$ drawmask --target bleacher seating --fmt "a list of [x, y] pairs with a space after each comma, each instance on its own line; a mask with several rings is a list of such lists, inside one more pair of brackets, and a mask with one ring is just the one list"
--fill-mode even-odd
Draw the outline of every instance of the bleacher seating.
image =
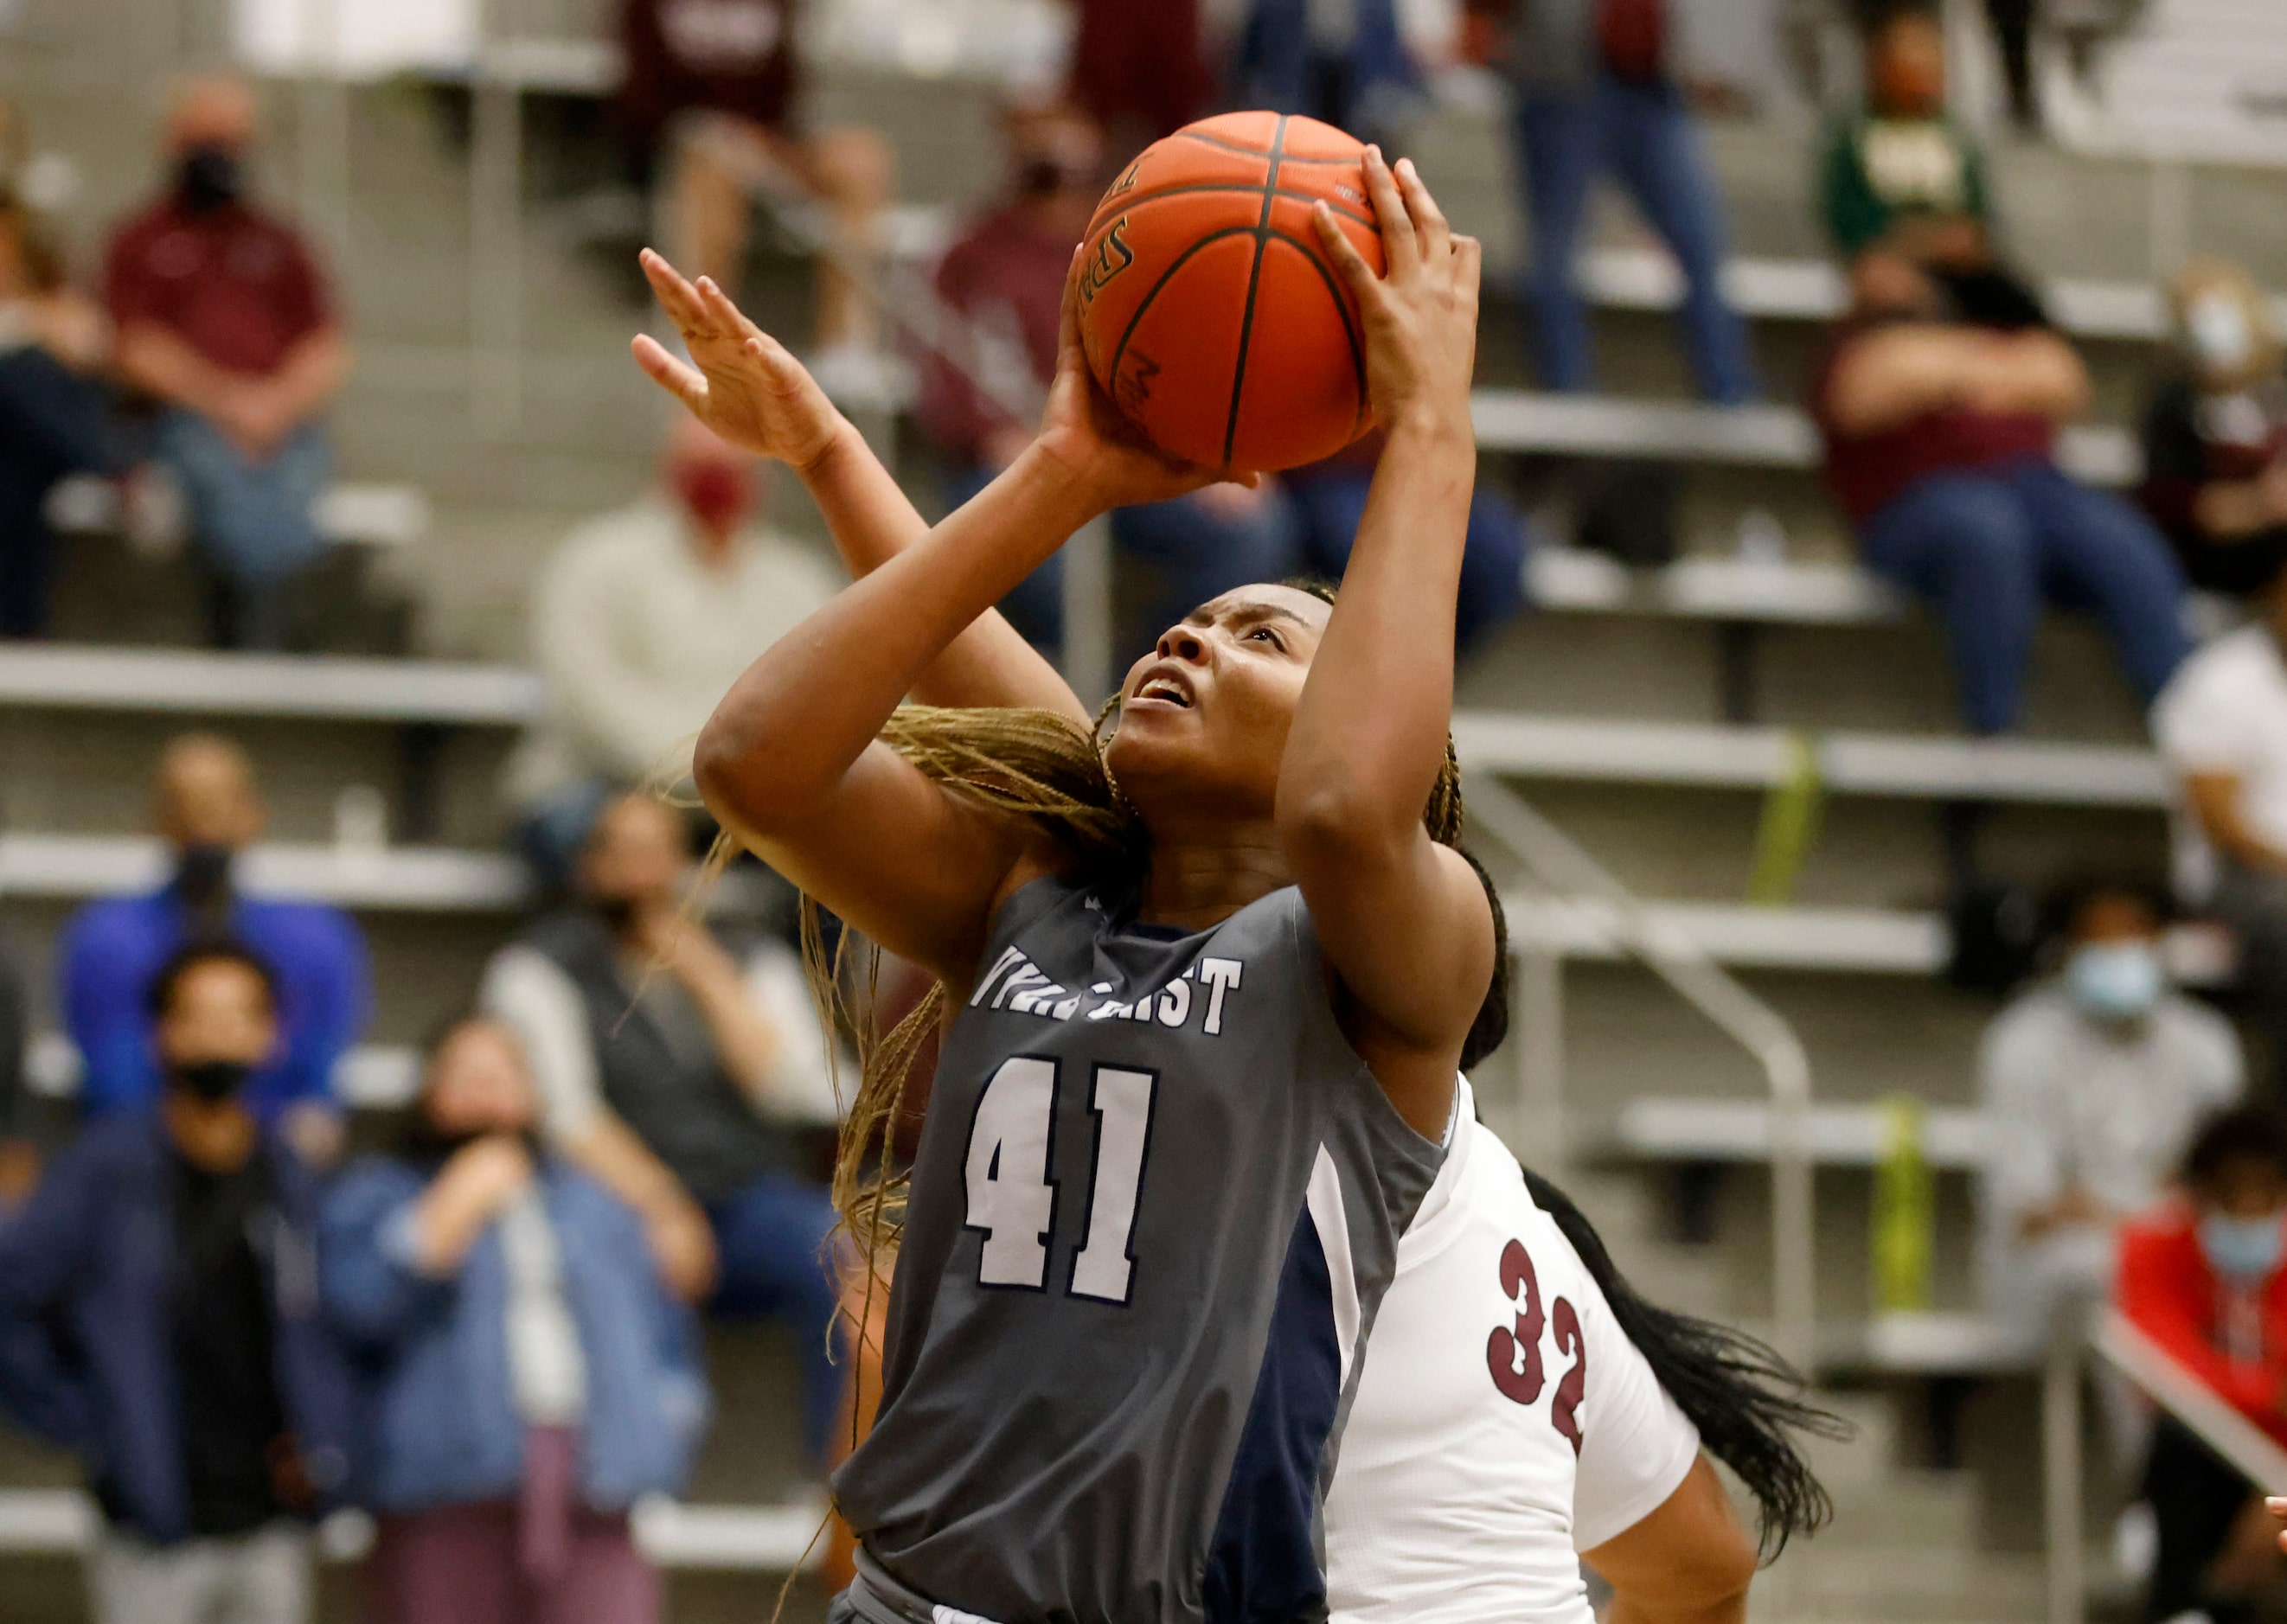
[[512, 667], [339, 657], [201, 653], [56, 645], [0, 645], [0, 709], [170, 713], [452, 726], [522, 727], [538, 717], [545, 692], [537, 676]]
[[[1472, 401], [1477, 443], [1482, 451], [1601, 458], [1650, 458], [1792, 470], [1814, 470], [1821, 461], [1817, 436], [1808, 415], [1797, 407], [1769, 404], [1732, 406], [1508, 390], [1480, 390]], [[2064, 430], [2058, 445], [2059, 465], [2094, 485], [2133, 485], [2141, 476], [2141, 453], [2133, 436], [2115, 427], [2084, 425]]]
[[[527, 899], [529, 879], [520, 861], [503, 854], [428, 847], [274, 842], [252, 847], [243, 858], [242, 883], [256, 895], [266, 891], [314, 898], [348, 908], [392, 912], [504, 913], [518, 909]], [[156, 839], [22, 832], [0, 835], [0, 896], [75, 899], [150, 888], [165, 879], [166, 851]]]

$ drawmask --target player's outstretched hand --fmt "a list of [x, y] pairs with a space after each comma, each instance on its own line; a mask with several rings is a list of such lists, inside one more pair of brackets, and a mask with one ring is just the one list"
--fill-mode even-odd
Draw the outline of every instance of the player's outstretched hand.
[[1467, 432], [1476, 344], [1483, 247], [1476, 239], [1455, 234], [1408, 158], [1391, 169], [1378, 147], [1369, 146], [1364, 160], [1365, 176], [1380, 225], [1388, 271], [1379, 277], [1341, 231], [1326, 203], [1316, 204], [1312, 214], [1322, 244], [1357, 300], [1366, 333], [1369, 399], [1377, 422], [1393, 430], [1413, 419]]
[[709, 278], [692, 283], [655, 251], [645, 248], [639, 261], [662, 309], [675, 323], [692, 359], [688, 365], [646, 335], [635, 337], [630, 349], [642, 369], [718, 437], [735, 446], [806, 469], [833, 447], [845, 422], [803, 366], [779, 342], [748, 319]]
[[1088, 362], [1080, 334], [1078, 282], [1082, 250], [1076, 248], [1062, 307], [1057, 362], [1037, 444], [1038, 449], [1064, 466], [1088, 486], [1100, 510], [1168, 500], [1226, 480], [1253, 486], [1257, 477], [1185, 463], [1161, 452], [1121, 414], [1096, 382]]

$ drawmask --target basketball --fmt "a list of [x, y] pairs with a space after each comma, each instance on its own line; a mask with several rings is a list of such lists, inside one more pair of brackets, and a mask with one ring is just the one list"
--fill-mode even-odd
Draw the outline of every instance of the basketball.
[[1362, 171], [1363, 144], [1337, 129], [1305, 117], [1244, 111], [1197, 122], [1148, 147], [1114, 183], [1097, 209], [1085, 240], [1079, 295], [1084, 348], [1094, 375], [1123, 414], [1169, 455], [1211, 467], [1270, 472], [1313, 462], [1341, 450], [1370, 427], [1359, 312], [1320, 244], [1310, 211], [1322, 200], [1377, 273], [1384, 267], [1380, 235]]

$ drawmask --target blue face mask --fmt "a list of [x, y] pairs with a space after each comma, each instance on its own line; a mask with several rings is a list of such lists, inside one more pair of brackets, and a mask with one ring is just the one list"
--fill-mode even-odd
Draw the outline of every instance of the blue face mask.
[[2287, 1248], [2287, 1233], [2279, 1212], [2250, 1219], [2236, 1219], [2217, 1211], [2202, 1216], [2197, 1229], [2200, 1248], [2212, 1269], [2220, 1275], [2236, 1282], [2247, 1283], [2264, 1280], [2276, 1270]]
[[2145, 941], [2088, 944], [2073, 951], [2066, 965], [2066, 982], [2073, 998], [2085, 1013], [2101, 1019], [2119, 1021], [2137, 1019], [2149, 1013], [2163, 992], [2164, 977], [2157, 951]]

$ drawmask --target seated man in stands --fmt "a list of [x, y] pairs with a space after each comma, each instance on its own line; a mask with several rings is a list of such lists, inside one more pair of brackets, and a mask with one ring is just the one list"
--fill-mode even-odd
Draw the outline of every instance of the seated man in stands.
[[766, 477], [754, 458], [729, 447], [691, 420], [679, 416], [668, 438], [657, 493], [576, 530], [545, 564], [532, 597], [534, 659], [549, 689], [549, 708], [510, 767], [510, 794], [526, 818], [522, 841], [547, 890], [561, 889], [581, 841], [615, 787], [645, 781], [692, 739], [732, 681], [760, 650], [793, 627], [835, 595], [837, 577], [803, 545], [764, 524]]
[[[1103, 145], [1096, 127], [1082, 114], [1064, 107], [1015, 107], [1006, 113], [1010, 184], [1000, 206], [970, 226], [938, 267], [936, 289], [955, 330], [945, 349], [924, 359], [919, 421], [954, 465], [945, 494], [955, 507], [985, 487], [1028, 442], [1055, 366], [1061, 307], [1072, 258], [1103, 190]], [[1277, 482], [1266, 480], [1256, 489], [1223, 484], [1175, 501], [1115, 511], [1110, 522], [1114, 547], [1153, 568], [1158, 590], [1141, 623], [1153, 635], [1201, 603], [1236, 587], [1292, 574], [1297, 561], [1294, 516]], [[1001, 610], [1025, 636], [1054, 658], [1064, 641], [1062, 554], [1051, 556], [1002, 603]], [[1140, 649], [1118, 652], [1121, 666]]]
[[[298, 1624], [312, 1614], [311, 1541], [305, 1523], [343, 1489], [355, 1407], [349, 1378], [320, 1320], [310, 1276], [318, 1196], [315, 1176], [245, 1108], [244, 1090], [276, 1046], [281, 1029], [270, 972], [241, 946], [221, 943], [184, 949], [147, 989], [165, 1088], [157, 1111], [96, 1121], [58, 1159], [26, 1206], [0, 1221], [0, 1331], [12, 1355], [0, 1396], [18, 1419], [83, 1454], [104, 1522], [88, 1556], [88, 1591], [96, 1624]], [[50, 1391], [36, 1393], [28, 1378], [43, 1368]], [[20, 1357], [48, 1337], [44, 1360]]]
[[55, 546], [45, 506], [57, 484], [72, 473], [118, 474], [124, 469], [99, 371], [109, 355], [108, 323], [98, 304], [66, 282], [59, 256], [39, 220], [21, 203], [0, 192], [0, 639], [37, 637], [46, 631]]
[[2153, 727], [2162, 753], [2179, 782], [2189, 816], [2179, 821], [2179, 882], [2194, 904], [2211, 908], [2232, 926], [2238, 938], [2241, 989], [2254, 1022], [2267, 1038], [2264, 1093], [2275, 1101], [2287, 1100], [2287, 548], [2265, 546], [2271, 571], [2252, 623], [2212, 641], [2188, 659], [2153, 711]]
[[627, 67], [616, 113], [645, 185], [667, 164], [666, 233], [676, 264], [735, 293], [748, 251], [750, 199], [759, 194], [818, 204], [827, 215], [824, 261], [819, 265], [816, 367], [829, 388], [867, 390], [880, 382], [879, 216], [895, 192], [895, 154], [878, 131], [843, 126], [805, 137], [793, 115], [800, 84], [798, 8], [794, 0], [623, 0], [621, 39]]
[[2207, 257], [2188, 266], [2170, 286], [2179, 363], [2162, 382], [2147, 411], [2143, 503], [2173, 543], [2194, 586], [2242, 596], [2266, 586], [2287, 539], [2287, 373], [2267, 296], [2242, 268], [2227, 261]]
[[2085, 409], [2088, 377], [2072, 347], [2046, 327], [2005, 332], [1951, 319], [1935, 282], [1905, 258], [1875, 250], [1852, 267], [1853, 303], [1814, 372], [1809, 405], [1825, 444], [1827, 483], [1856, 530], [1869, 568], [1931, 602], [1947, 633], [1965, 724], [1976, 735], [2003, 734], [2018, 725], [2024, 675], [2044, 601], [2095, 611], [2112, 636], [2127, 674], [2147, 703], [2156, 696], [2188, 650], [2180, 615], [2184, 580], [2169, 547], [2139, 509], [2110, 493], [2086, 487], [2058, 468], [2053, 454], [2059, 425]]
[[170, 169], [167, 192], [115, 233], [107, 256], [105, 293], [116, 329], [116, 367], [129, 382], [162, 405], [155, 449], [183, 485], [194, 542], [212, 576], [211, 627], [218, 647], [278, 649], [285, 637], [286, 583], [322, 550], [312, 512], [329, 475], [329, 452], [319, 421], [345, 379], [350, 363], [325, 282], [298, 233], [249, 201], [246, 169], [257, 138], [254, 102], [242, 83], [221, 78], [193, 81], [178, 94], [166, 124], [165, 155]]
[[531, 1060], [549, 1138], [642, 1214], [654, 1250], [677, 1288], [720, 1313], [778, 1319], [793, 1328], [805, 1373], [806, 1439], [821, 1462], [834, 1441], [845, 1385], [827, 1345], [838, 1291], [825, 1246], [836, 1221], [827, 1190], [808, 1175], [801, 1134], [837, 1119], [827, 1045], [796, 956], [774, 940], [734, 949], [686, 910], [693, 872], [682, 816], [655, 797], [634, 792], [605, 806], [581, 855], [578, 906], [544, 920], [496, 958], [484, 979], [483, 1006], [518, 1035]]
[[[2117, 1301], [2123, 1314], [2189, 1375], [2279, 1442], [2287, 1444], [2287, 1123], [2270, 1108], [2243, 1108], [2210, 1121], [2186, 1156], [2182, 1195], [2125, 1229]], [[2230, 1624], [2256, 1616], [2246, 1605], [2250, 1592], [2278, 1583], [2283, 1571], [2270, 1522], [2253, 1487], [2172, 1416], [2162, 1414], [2155, 1429], [2143, 1489], [2156, 1520], [2159, 1549], [2142, 1617], [2155, 1624], [2204, 1619]]]
[[2082, 1329], [2088, 1309], [2107, 1298], [2116, 1272], [2118, 1226], [2162, 1197], [2199, 1124], [2239, 1098], [2245, 1077], [2238, 1038], [2228, 1021], [2171, 987], [2163, 953], [2161, 907], [2156, 899], [2128, 884], [2093, 880], [2069, 888], [2055, 907], [2062, 941], [2055, 974], [2017, 998], [1988, 1027], [1980, 1055], [1980, 1102], [1991, 1125], [1993, 1153], [1982, 1189], [1982, 1280], [1988, 1309], [2031, 1352]]
[[366, 1577], [371, 1624], [657, 1624], [662, 1606], [660, 1576], [633, 1541], [629, 1511], [637, 1496], [682, 1493], [708, 1417], [696, 1322], [663, 1288], [633, 1210], [573, 1167], [533, 1148], [539, 1105], [519, 1045], [499, 1023], [474, 1017], [455, 1022], [431, 1052], [420, 1092], [393, 1152], [352, 1166], [326, 1195], [319, 1249], [319, 1281], [328, 1316], [373, 1384], [375, 1419], [360, 1483], [378, 1525]]
[[145, 1113], [161, 1098], [163, 1077], [154, 1045], [150, 991], [162, 966], [187, 942], [229, 938], [259, 956], [276, 981], [281, 1038], [255, 1069], [244, 1101], [259, 1121], [280, 1125], [290, 1141], [316, 1163], [330, 1162], [339, 1148], [341, 1124], [333, 1086], [336, 1065], [360, 1037], [370, 1013], [369, 974], [362, 935], [354, 921], [336, 908], [314, 902], [247, 895], [238, 887], [237, 859], [262, 833], [265, 815], [249, 761], [239, 746], [217, 735], [188, 733], [167, 745], [154, 779], [155, 827], [172, 854], [172, 873], [154, 892], [92, 902], [65, 923], [58, 945], [61, 1001], [68, 1031], [83, 1061], [81, 1102], [88, 1116]]

